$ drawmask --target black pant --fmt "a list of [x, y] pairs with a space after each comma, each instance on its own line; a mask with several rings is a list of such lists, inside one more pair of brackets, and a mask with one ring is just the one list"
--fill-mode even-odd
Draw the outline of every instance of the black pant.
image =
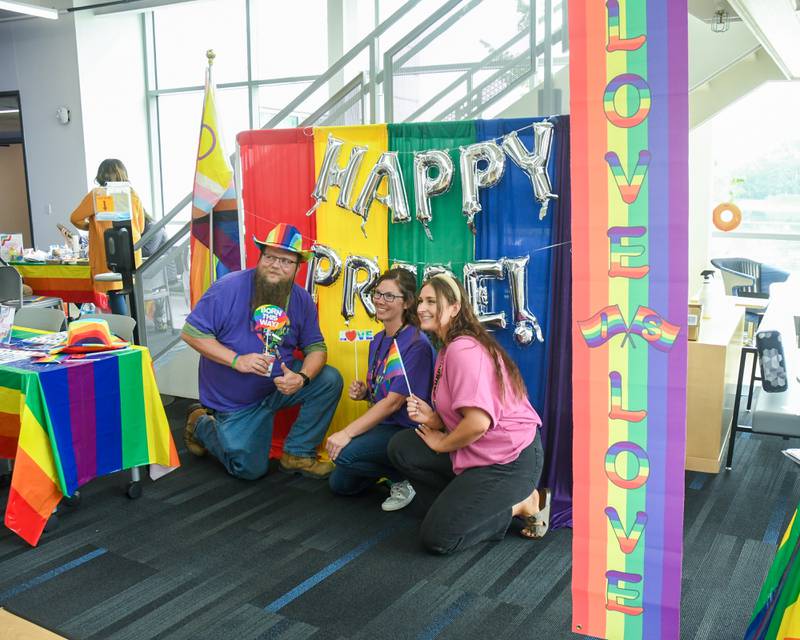
[[453, 474], [450, 454], [433, 452], [413, 430], [405, 430], [396, 434], [389, 443], [388, 455], [395, 467], [411, 482], [417, 493], [417, 499], [426, 507], [430, 505], [421, 527], [421, 541], [426, 548], [434, 553], [447, 554], [485, 541], [502, 539], [511, 522], [513, 506], [528, 497], [537, 486], [543, 466], [543, 452], [539, 436], [511, 463], [469, 468], [458, 475]]

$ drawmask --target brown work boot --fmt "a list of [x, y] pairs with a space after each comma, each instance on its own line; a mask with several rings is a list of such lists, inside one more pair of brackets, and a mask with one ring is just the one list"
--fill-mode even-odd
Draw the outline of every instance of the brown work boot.
[[201, 404], [192, 404], [187, 411], [187, 417], [183, 435], [184, 442], [188, 451], [196, 456], [206, 456], [207, 450], [195, 436], [195, 431], [198, 420], [203, 416], [208, 415], [206, 410]]
[[316, 459], [316, 457], [300, 457], [285, 453], [281, 457], [279, 464], [279, 469], [285, 473], [294, 474], [298, 473], [304, 476], [319, 479], [323, 479], [328, 477], [334, 469], [334, 464], [329, 461], [321, 461]]

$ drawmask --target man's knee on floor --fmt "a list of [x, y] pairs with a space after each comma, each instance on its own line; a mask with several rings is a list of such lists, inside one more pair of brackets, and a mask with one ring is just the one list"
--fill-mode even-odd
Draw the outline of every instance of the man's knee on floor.
[[266, 456], [264, 460], [246, 462], [238, 458], [231, 459], [226, 466], [229, 474], [236, 478], [244, 480], [256, 480], [267, 474], [269, 462]]

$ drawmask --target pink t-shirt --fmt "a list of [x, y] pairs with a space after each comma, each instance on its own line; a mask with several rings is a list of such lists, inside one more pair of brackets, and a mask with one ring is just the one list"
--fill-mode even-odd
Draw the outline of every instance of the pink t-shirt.
[[463, 417], [457, 410], [468, 407], [474, 407], [485, 411], [491, 419], [491, 425], [483, 436], [471, 444], [451, 453], [454, 473], [458, 474], [471, 467], [505, 464], [516, 459], [522, 450], [532, 443], [541, 420], [526, 397], [517, 398], [510, 387], [506, 385], [505, 396], [501, 397], [491, 354], [476, 340], [468, 335], [457, 338], [438, 354], [434, 371], [442, 373], [433, 391], [433, 400], [436, 410], [448, 431], [454, 430]]

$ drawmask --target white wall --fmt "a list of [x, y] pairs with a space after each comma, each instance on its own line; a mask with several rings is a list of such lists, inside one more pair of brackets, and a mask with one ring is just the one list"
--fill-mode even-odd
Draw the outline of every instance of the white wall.
[[18, 85], [15, 52], [12, 35], [12, 22], [0, 23], [0, 91], [13, 91], [18, 89]]
[[30, 227], [28, 212], [28, 200], [25, 177], [22, 144], [12, 144], [8, 146], [0, 146], [0, 201], [0, 231], [7, 233], [22, 233], [25, 247], [31, 246]]
[[82, 105], [86, 175], [91, 183], [101, 161], [106, 158], [116, 158], [122, 160], [128, 170], [129, 176], [146, 209], [152, 211], [151, 183], [149, 173], [149, 158], [143, 41], [140, 14], [127, 13], [104, 16], [94, 16], [91, 11], [76, 12], [75, 19], [80, 90]]
[[708, 251], [711, 229], [712, 198], [711, 189], [713, 182], [713, 146], [712, 127], [709, 122], [689, 130], [689, 252], [689, 296], [693, 297], [701, 285], [700, 271], [710, 268]]
[[[12, 21], [0, 25], [0, 90], [19, 90], [28, 168], [34, 241], [37, 246], [44, 247], [63, 240], [56, 228], [57, 222], [68, 223], [69, 215], [86, 191], [86, 175], [74, 21], [71, 15], [62, 15], [55, 21], [36, 19]], [[71, 109], [72, 121], [67, 125], [61, 125], [55, 118], [56, 107], [64, 105]]]

